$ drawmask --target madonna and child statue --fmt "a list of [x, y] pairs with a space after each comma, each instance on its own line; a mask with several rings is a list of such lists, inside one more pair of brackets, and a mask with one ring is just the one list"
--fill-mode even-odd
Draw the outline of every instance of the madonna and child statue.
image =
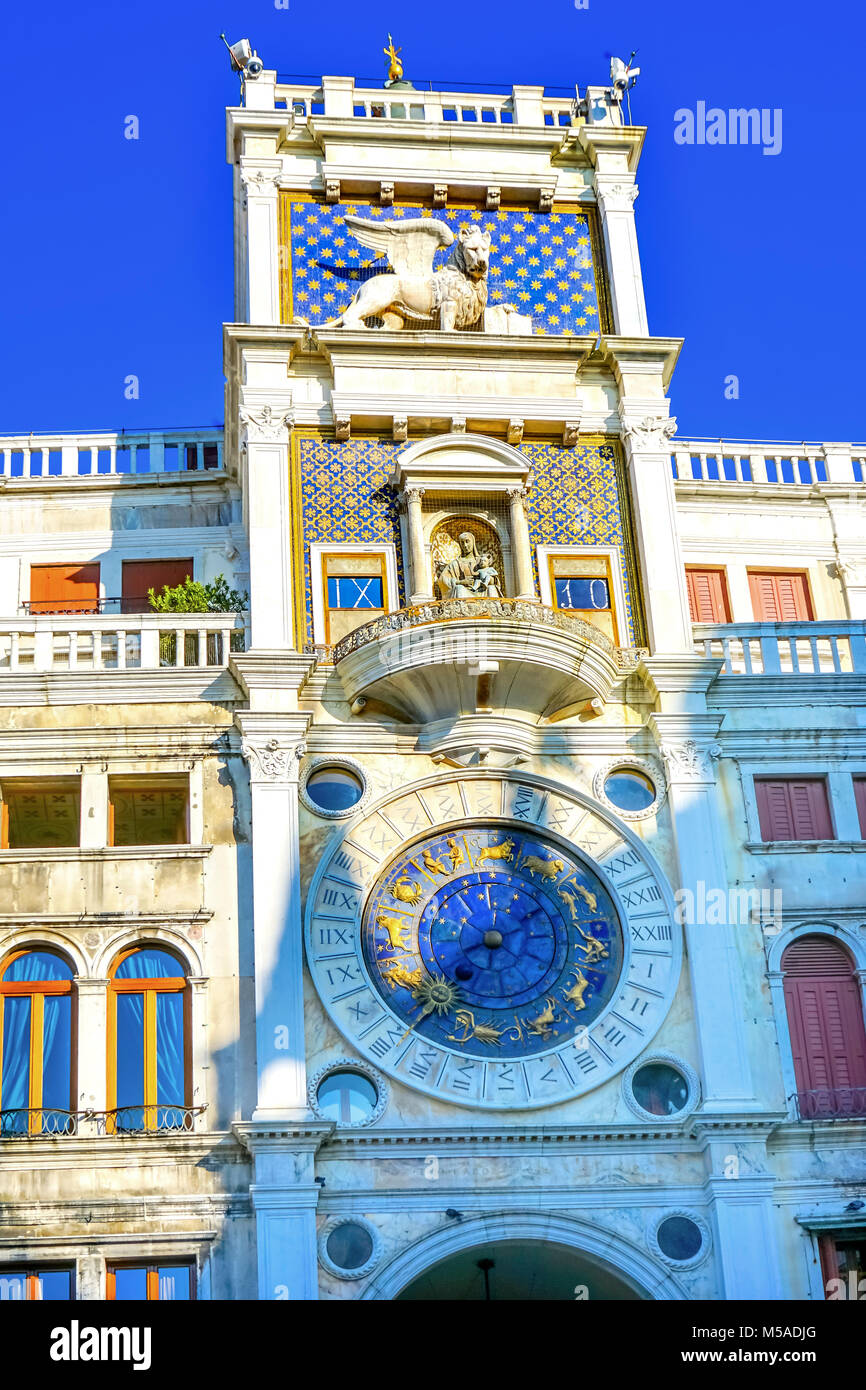
[[[475, 535], [468, 531], [463, 531], [456, 538], [457, 553], [446, 559], [442, 557], [443, 545], [438, 546], [439, 553], [437, 579], [437, 586], [440, 598], [502, 598], [502, 592], [499, 557], [492, 545], [488, 548], [480, 547]], [[442, 538], [451, 543], [449, 549], [453, 550], [455, 543], [451, 536]]]

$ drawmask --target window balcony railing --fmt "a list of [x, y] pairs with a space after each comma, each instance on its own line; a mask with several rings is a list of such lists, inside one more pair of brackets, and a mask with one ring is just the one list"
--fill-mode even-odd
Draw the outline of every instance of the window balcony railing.
[[741, 675], [781, 675], [866, 674], [866, 621], [831, 620], [775, 623], [694, 624], [693, 629], [695, 650], [705, 656], [724, 660], [723, 673]]
[[0, 1111], [0, 1139], [56, 1138], [70, 1136], [88, 1137], [97, 1136], [139, 1136], [143, 1135], [191, 1133], [197, 1130], [196, 1119], [205, 1113], [207, 1106], [148, 1105], [116, 1108], [104, 1111], [87, 1110], [76, 1112], [59, 1109], [12, 1109]]
[[120, 617], [92, 614], [35, 614], [15, 619], [0, 620], [0, 675], [6, 672], [29, 673], [87, 672], [97, 670], [155, 670], [163, 668], [226, 667], [232, 652], [245, 650], [246, 641], [243, 615], [228, 613], [175, 615], [157, 614], [127, 614]]
[[0, 1139], [11, 1138], [57, 1137], [77, 1134], [79, 1116], [76, 1112], [60, 1109], [18, 1109], [0, 1110]]
[[793, 1098], [795, 1102], [797, 1118], [802, 1121], [848, 1119], [866, 1118], [866, 1087], [840, 1087], [836, 1088], [817, 1088], [794, 1093]]

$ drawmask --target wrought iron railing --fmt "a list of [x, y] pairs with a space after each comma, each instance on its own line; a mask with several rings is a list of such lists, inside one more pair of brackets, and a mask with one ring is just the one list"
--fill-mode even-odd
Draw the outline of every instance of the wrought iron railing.
[[796, 1092], [793, 1097], [796, 1106], [797, 1118], [804, 1121], [866, 1118], [866, 1087], [838, 1087], [836, 1088], [817, 1088]]
[[77, 1130], [78, 1114], [67, 1110], [50, 1108], [29, 1109], [19, 1108], [0, 1111], [0, 1138], [29, 1137], [53, 1137], [76, 1134]]
[[205, 1113], [207, 1106], [148, 1105], [121, 1107], [103, 1111], [87, 1110], [75, 1112], [58, 1109], [12, 1109], [0, 1111], [0, 1138], [25, 1138], [104, 1135], [109, 1136], [189, 1133], [195, 1130], [197, 1117]]
[[150, 1105], [121, 1107], [96, 1114], [98, 1132], [107, 1135], [136, 1135], [172, 1132], [192, 1132], [195, 1126], [195, 1117], [205, 1112], [206, 1106], [193, 1107], [170, 1105]]
[[471, 620], [530, 623], [569, 633], [601, 647], [624, 670], [631, 668], [644, 652], [641, 648], [617, 648], [599, 628], [581, 618], [552, 608], [533, 600], [483, 597], [432, 601], [386, 614], [353, 630], [333, 647], [332, 656], [335, 664], [372, 642], [408, 629], [463, 620]]

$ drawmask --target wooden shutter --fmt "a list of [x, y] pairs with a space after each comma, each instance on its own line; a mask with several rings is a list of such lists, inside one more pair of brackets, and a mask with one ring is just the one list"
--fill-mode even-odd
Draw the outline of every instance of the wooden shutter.
[[856, 804], [858, 813], [861, 834], [861, 838], [866, 839], [866, 777], [855, 777], [853, 780]]
[[689, 567], [686, 571], [689, 604], [692, 621], [698, 623], [724, 623], [730, 621], [725, 572], [721, 569], [702, 569]]
[[[866, 1087], [866, 1034], [859, 988], [850, 959], [842, 947], [830, 938], [817, 936], [798, 939], [783, 954], [784, 991], [801, 1113], [806, 1119], [826, 1113], [862, 1113], [862, 1098], [845, 1093]], [[814, 1092], [836, 1093], [815, 1096]]]
[[775, 779], [755, 778], [755, 787], [762, 839], [769, 841], [834, 839], [826, 786], [824, 779]]
[[777, 572], [749, 571], [749, 582], [755, 621], [778, 622], [811, 621], [812, 615], [806, 572]]
[[96, 564], [74, 565], [32, 565], [30, 575], [30, 613], [59, 613], [98, 612], [100, 565]]
[[160, 560], [124, 561], [122, 568], [122, 613], [142, 613], [151, 611], [147, 595], [151, 587], [159, 595], [165, 585], [175, 587], [193, 575], [193, 561], [189, 559], [173, 560]]

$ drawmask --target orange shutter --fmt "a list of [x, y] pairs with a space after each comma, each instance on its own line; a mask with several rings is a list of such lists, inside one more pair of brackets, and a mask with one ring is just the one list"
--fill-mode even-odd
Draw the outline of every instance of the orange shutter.
[[824, 779], [755, 779], [755, 790], [763, 841], [818, 840], [834, 838], [826, 786]]
[[[784, 989], [797, 1086], [800, 1093], [826, 1090], [833, 1092], [866, 1087], [866, 1036], [859, 988], [850, 959], [838, 943], [828, 938], [805, 937], [792, 944], [783, 955]], [[820, 1115], [828, 1099], [812, 1096], [801, 1109], [807, 1116]], [[853, 1113], [859, 1113], [853, 1097], [843, 1096], [838, 1099], [843, 1106], [850, 1106]]]
[[730, 616], [724, 571], [720, 569], [701, 569], [689, 567], [686, 572], [689, 603], [692, 621], [696, 623], [724, 623], [730, 621]]
[[809, 621], [812, 617], [806, 573], [774, 573], [749, 571], [749, 582], [755, 620], [763, 622], [780, 622]]
[[66, 613], [98, 612], [100, 565], [96, 564], [82, 565], [32, 565], [30, 575], [30, 613]]

